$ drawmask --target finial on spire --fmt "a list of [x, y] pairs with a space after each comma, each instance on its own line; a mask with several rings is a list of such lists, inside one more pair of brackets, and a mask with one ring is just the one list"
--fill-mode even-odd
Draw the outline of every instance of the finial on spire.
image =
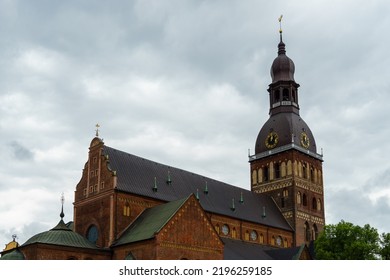
[[65, 199], [64, 197], [64, 193], [62, 191], [61, 198], [61, 203], [62, 207], [61, 205], [61, 211], [60, 215], [61, 219], [61, 221], [64, 217], [63, 207]]
[[285, 44], [283, 43], [282, 36], [282, 25], [281, 20], [282, 22], [283, 15], [281, 15], [278, 19], [280, 28], [279, 29], [280, 37], [280, 41], [278, 45], [278, 55], [284, 55], [286, 53], [285, 48]]
[[95, 125], [96, 129], [95, 132], [97, 133], [95, 134], [97, 138], [99, 135], [99, 131], [100, 125], [98, 123]]
[[279, 29], [280, 36], [282, 36], [282, 27], [281, 20], [282, 22], [283, 15], [279, 15], [281, 16], [278, 18], [280, 28]]

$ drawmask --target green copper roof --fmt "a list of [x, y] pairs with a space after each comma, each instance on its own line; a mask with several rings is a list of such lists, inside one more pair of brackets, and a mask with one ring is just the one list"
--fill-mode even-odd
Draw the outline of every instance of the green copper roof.
[[25, 260], [23, 253], [22, 253], [17, 249], [16, 249], [4, 254], [3, 255], [0, 259], [1, 260]]
[[22, 246], [25, 246], [30, 244], [39, 243], [73, 247], [84, 248], [96, 249], [97, 247], [82, 236], [68, 228], [61, 218], [57, 226], [50, 230], [35, 235], [26, 241]]
[[115, 242], [114, 246], [121, 245], [138, 241], [150, 239], [154, 237], [181, 207], [185, 203], [189, 197], [182, 199], [178, 200], [146, 209], [140, 215], [125, 231], [121, 237]]

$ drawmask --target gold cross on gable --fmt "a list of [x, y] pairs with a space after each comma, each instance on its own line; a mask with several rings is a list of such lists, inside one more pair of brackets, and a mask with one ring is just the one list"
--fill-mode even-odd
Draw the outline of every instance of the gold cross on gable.
[[99, 135], [99, 129], [100, 125], [98, 123], [95, 125], [96, 129], [96, 137], [100, 136]]

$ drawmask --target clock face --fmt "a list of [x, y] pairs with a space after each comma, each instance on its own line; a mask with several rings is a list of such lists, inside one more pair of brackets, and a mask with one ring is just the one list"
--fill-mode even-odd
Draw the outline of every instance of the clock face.
[[270, 132], [267, 137], [265, 141], [265, 144], [267, 148], [271, 149], [275, 147], [277, 145], [278, 141], [278, 134], [275, 132]]
[[250, 236], [252, 241], [255, 241], [257, 239], [257, 235], [256, 231], [252, 230], [254, 231], [251, 231]]
[[309, 147], [310, 143], [310, 142], [309, 138], [305, 132], [303, 132], [302, 131], [300, 140], [302, 147], [307, 148]]
[[224, 235], [228, 235], [229, 233], [229, 228], [226, 224], [222, 226], [222, 232]]

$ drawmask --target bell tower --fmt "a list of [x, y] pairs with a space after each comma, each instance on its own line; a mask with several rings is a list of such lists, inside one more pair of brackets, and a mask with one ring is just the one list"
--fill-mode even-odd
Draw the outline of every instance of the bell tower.
[[300, 116], [299, 97], [298, 91], [299, 85], [294, 79], [295, 66], [293, 62], [286, 54], [286, 46], [282, 39], [282, 31], [280, 28], [280, 41], [278, 45], [278, 55], [273, 62], [271, 69], [272, 82], [269, 86], [269, 118], [261, 128], [255, 144], [255, 155], [249, 155], [251, 178], [251, 191], [266, 194], [273, 198], [283, 214], [295, 231], [295, 245], [298, 246], [316, 239], [319, 232], [323, 230], [325, 222], [324, 209], [324, 192], [322, 166], [323, 158], [322, 154], [318, 154], [315, 139], [309, 127]]

